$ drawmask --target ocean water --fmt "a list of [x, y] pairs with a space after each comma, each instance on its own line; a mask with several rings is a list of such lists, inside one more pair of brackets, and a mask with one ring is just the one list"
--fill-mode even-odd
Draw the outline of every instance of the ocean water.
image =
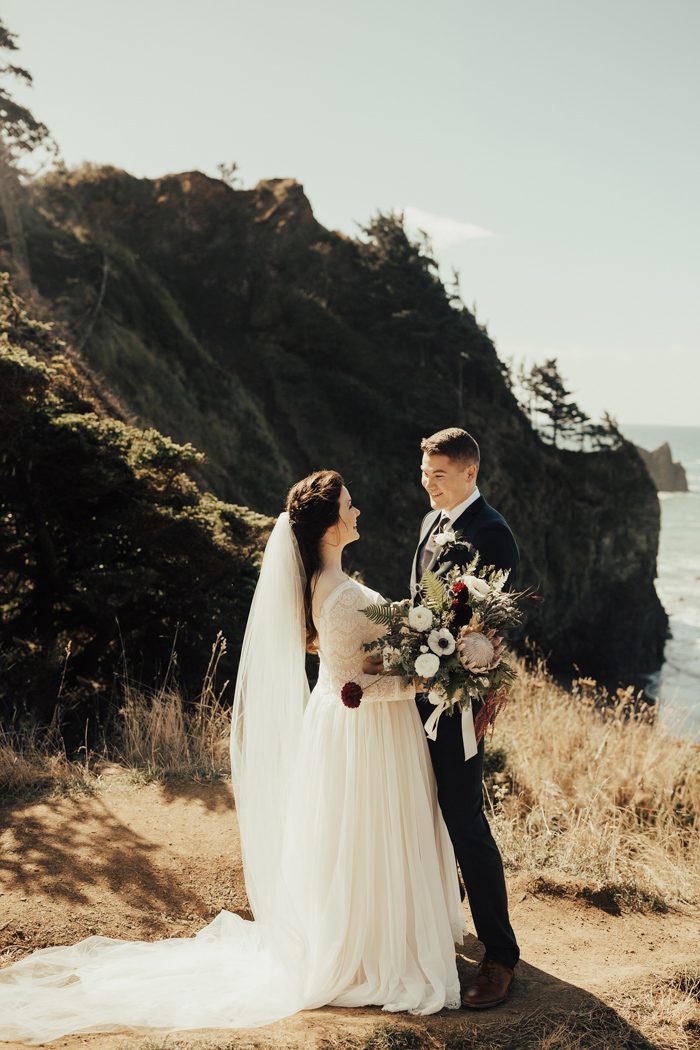
[[658, 698], [660, 721], [675, 735], [700, 741], [700, 427], [628, 425], [620, 427], [626, 438], [651, 451], [667, 440], [674, 459], [684, 465], [690, 491], [686, 493], [660, 493], [661, 529], [657, 567], [656, 589], [669, 617], [672, 636], [666, 643], [664, 665], [648, 684], [647, 693]]

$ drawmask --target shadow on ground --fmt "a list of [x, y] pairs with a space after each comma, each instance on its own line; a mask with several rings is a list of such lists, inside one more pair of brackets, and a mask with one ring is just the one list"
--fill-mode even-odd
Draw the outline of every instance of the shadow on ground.
[[[235, 817], [230, 800], [230, 785], [190, 784], [173, 787], [154, 783], [136, 791], [107, 790], [81, 797], [55, 798], [32, 802], [5, 803], [0, 809], [0, 946], [15, 953], [50, 944], [76, 940], [96, 932], [108, 936], [140, 939], [171, 935], [192, 935], [224, 908], [243, 910], [246, 906]], [[201, 820], [203, 805], [209, 813], [231, 809], [231, 819], [213, 827]], [[158, 810], [158, 804], [175, 799], [181, 802], [177, 820], [169, 821], [170, 809]], [[140, 804], [146, 794], [153, 795], [154, 806]]]

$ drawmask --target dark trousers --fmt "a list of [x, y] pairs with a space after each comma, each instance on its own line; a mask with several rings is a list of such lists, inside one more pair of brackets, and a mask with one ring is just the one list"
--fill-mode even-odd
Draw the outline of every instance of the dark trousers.
[[[477, 754], [465, 762], [459, 712], [449, 715], [443, 714], [438, 725], [437, 740], [428, 742], [436, 778], [439, 802], [453, 845], [466, 891], [478, 939], [484, 944], [488, 956], [509, 967], [514, 967], [519, 958], [519, 949], [508, 915], [507, 893], [501, 857], [484, 812], [482, 783], [483, 775], [484, 740], [480, 742]], [[434, 709], [429, 701], [417, 698], [417, 706], [424, 723]]]

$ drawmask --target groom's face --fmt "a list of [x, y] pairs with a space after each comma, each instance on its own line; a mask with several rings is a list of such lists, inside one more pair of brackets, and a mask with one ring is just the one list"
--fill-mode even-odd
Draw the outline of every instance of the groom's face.
[[424, 452], [421, 464], [421, 481], [430, 498], [431, 508], [449, 511], [470, 496], [475, 489], [477, 469], [475, 465], [452, 459], [444, 455], [429, 455]]

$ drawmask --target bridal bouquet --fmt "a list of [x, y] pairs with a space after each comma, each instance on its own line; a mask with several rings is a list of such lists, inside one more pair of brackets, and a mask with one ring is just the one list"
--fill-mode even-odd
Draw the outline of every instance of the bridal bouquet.
[[[477, 571], [479, 558], [477, 554], [463, 570], [456, 566], [443, 577], [428, 571], [423, 576], [419, 589], [420, 603], [414, 606], [409, 599], [396, 603], [375, 603], [362, 610], [372, 622], [385, 628], [382, 637], [365, 645], [366, 651], [381, 654], [383, 669], [380, 674], [422, 679], [429, 699], [436, 706], [435, 727], [441, 714], [468, 708], [474, 698], [484, 702], [475, 719], [475, 736], [479, 741], [506, 701], [517, 674], [507, 655], [501, 632], [520, 623], [522, 619], [518, 601], [523, 595], [503, 590], [509, 574], [488, 566]], [[364, 692], [357, 682], [349, 682], [342, 689], [342, 699], [346, 706], [358, 707]]]

